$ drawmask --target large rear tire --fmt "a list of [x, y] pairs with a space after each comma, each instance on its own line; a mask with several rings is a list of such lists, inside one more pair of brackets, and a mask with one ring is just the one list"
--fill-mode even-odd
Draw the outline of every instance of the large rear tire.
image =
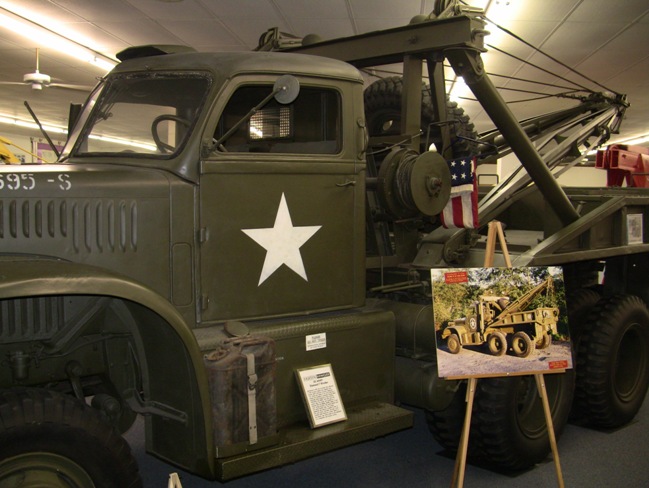
[[[485, 378], [478, 380], [472, 416], [468, 458], [471, 462], [493, 469], [516, 471], [526, 469], [544, 460], [551, 450], [543, 408], [533, 376]], [[444, 411], [426, 412], [428, 426], [434, 438], [445, 448], [451, 451], [457, 451], [464, 421], [466, 408], [466, 383], [463, 382], [448, 407]], [[574, 374], [571, 370], [565, 373], [545, 375], [544, 379], [556, 436], [560, 436], [567, 422], [572, 402], [574, 387]]]
[[602, 297], [598, 292], [590, 288], [578, 288], [567, 297], [567, 308], [571, 342], [575, 345], [575, 350], [578, 350], [578, 345], [583, 331], [586, 326], [589, 315], [592, 309], [599, 301]]
[[633, 419], [643, 403], [649, 384], [649, 312], [642, 299], [631, 295], [617, 295], [602, 300], [592, 309], [581, 338], [577, 355], [577, 400], [579, 411], [588, 423], [594, 426], [611, 428], [624, 425]]
[[72, 397], [53, 391], [25, 388], [0, 391], [0, 486], [45, 486], [55, 488], [138, 488], [142, 486], [136, 462], [127, 443], [112, 426], [105, 422], [97, 411]]
[[[492, 468], [514, 471], [526, 469], [544, 460], [551, 450], [543, 408], [533, 376], [503, 377], [479, 379], [472, 416], [471, 440], [476, 443], [480, 454], [480, 462]], [[574, 375], [571, 371], [566, 373], [545, 375], [545, 383], [556, 436], [559, 437], [567, 422], [572, 402], [574, 383]]]
[[502, 356], [506, 354], [507, 350], [507, 341], [506, 337], [501, 331], [496, 331], [491, 334], [487, 340], [487, 346], [490, 353], [495, 356]]
[[520, 331], [514, 334], [511, 340], [512, 342], [512, 349], [514, 353], [517, 357], [524, 358], [529, 357], [535, 349], [535, 344], [527, 333]]
[[426, 420], [430, 431], [436, 441], [444, 448], [452, 452], [457, 451], [465, 417], [466, 407], [466, 381], [460, 382], [451, 402], [446, 409], [439, 411], [426, 411]]
[[[573, 347], [573, 368], [578, 368], [577, 359], [577, 354], [584, 331], [588, 322], [588, 317], [592, 310], [602, 298], [598, 292], [591, 288], [578, 288], [568, 294], [567, 301], [567, 308], [569, 325], [570, 337]], [[584, 403], [580, 397], [584, 388], [579, 386], [580, 382], [579, 376], [577, 374], [575, 391], [573, 401], [573, 405], [570, 416], [572, 421], [579, 423], [584, 423], [586, 415], [581, 410]]]

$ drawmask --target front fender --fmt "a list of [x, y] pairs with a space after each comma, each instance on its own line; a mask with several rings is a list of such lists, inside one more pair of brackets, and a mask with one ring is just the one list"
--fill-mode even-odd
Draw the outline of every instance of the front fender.
[[463, 344], [462, 338], [464, 333], [466, 333], [466, 329], [464, 327], [453, 325], [449, 325], [442, 331], [441, 336], [442, 339], [446, 339], [454, 333], [458, 336], [461, 344]]
[[159, 455], [191, 471], [206, 477], [214, 477], [213, 461], [215, 457], [208, 381], [201, 352], [192, 330], [169, 301], [144, 285], [128, 277], [95, 266], [44, 258], [0, 256], [0, 300], [5, 299], [59, 295], [95, 295], [123, 300], [133, 319], [133, 333], [145, 354], [143, 372], [148, 379], [148, 400], [165, 404], [187, 413], [187, 422], [183, 424], [153, 417], [146, 420], [156, 434], [147, 436], [147, 448]]

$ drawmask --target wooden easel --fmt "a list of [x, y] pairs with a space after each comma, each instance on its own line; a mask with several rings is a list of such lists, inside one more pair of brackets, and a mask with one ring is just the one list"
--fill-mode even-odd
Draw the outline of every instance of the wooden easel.
[[174, 472], [175, 473], [170, 473], [168, 483], [168, 487], [166, 488], [182, 488], [182, 485], [179, 478], [178, 474]]
[[[466, 402], [466, 412], [452, 479], [451, 488], [462, 488], [464, 481], [472, 410], [477, 383], [479, 376], [452, 377], [448, 379], [468, 379]], [[538, 391], [542, 400], [545, 417], [557, 476], [558, 488], [564, 488], [564, 484], [552, 418], [543, 373], [534, 373], [534, 375]], [[511, 268], [512, 266], [501, 223], [497, 221], [493, 221], [488, 224], [488, 232], [485, 256], [484, 267], [492, 267], [494, 259], [496, 240], [498, 238], [506, 265]]]

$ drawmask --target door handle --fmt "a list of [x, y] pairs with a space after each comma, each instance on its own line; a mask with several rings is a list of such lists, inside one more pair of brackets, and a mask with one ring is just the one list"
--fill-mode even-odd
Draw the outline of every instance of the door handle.
[[355, 186], [356, 182], [355, 180], [347, 180], [343, 183], [337, 183], [336, 186], [339, 187]]

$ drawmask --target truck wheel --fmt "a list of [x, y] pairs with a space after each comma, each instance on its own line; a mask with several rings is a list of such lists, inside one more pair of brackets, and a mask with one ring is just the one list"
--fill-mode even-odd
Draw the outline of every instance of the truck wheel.
[[497, 356], [503, 356], [507, 351], [507, 343], [506, 336], [502, 333], [498, 331], [494, 331], [489, 337], [487, 341], [488, 350], [492, 355]]
[[[587, 323], [589, 314], [593, 308], [602, 298], [600, 294], [591, 288], [578, 288], [567, 295], [567, 301], [566, 301], [570, 334], [570, 339], [573, 345], [573, 365], [576, 370], [578, 367], [576, 355]], [[582, 406], [585, 402], [581, 397], [585, 395], [584, 389], [579, 387], [579, 380], [577, 376], [577, 381], [572, 410], [571, 411], [571, 420], [580, 423], [584, 422], [587, 416], [582, 410]]]
[[598, 427], [616, 427], [626, 424], [634, 418], [644, 401], [649, 383], [649, 312], [642, 299], [631, 295], [617, 295], [600, 301], [592, 310], [581, 340], [577, 354], [577, 403], [587, 422]]
[[447, 347], [450, 353], [454, 354], [458, 354], [461, 350], [462, 349], [462, 345], [457, 334], [451, 334], [447, 339]]
[[540, 336], [540, 337], [536, 342], [536, 348], [541, 349], [545, 349], [549, 347], [552, 343], [552, 335], [549, 333], [545, 333]]
[[[403, 80], [399, 75], [380, 79], [374, 82], [364, 91], [365, 113], [369, 136], [399, 135], [401, 131], [400, 127], [401, 119], [401, 106], [403, 86]], [[474, 154], [478, 151], [474, 142], [477, 138], [477, 132], [462, 108], [458, 104], [447, 99], [447, 119], [453, 122], [449, 125], [454, 157], [460, 157]], [[433, 124], [435, 117], [430, 94], [430, 87], [422, 82], [421, 127], [423, 131], [421, 138], [420, 153], [428, 150], [426, 143], [427, 131], [430, 127], [430, 137], [428, 144], [435, 143], [440, 154], [443, 148], [439, 147], [441, 140], [441, 133], [438, 125]]]
[[128, 445], [115, 429], [103, 421], [98, 412], [72, 397], [53, 391], [26, 388], [0, 391], [0, 486], [44, 486], [56, 488], [138, 488], [142, 486], [136, 462], [132, 456]]
[[529, 357], [535, 348], [535, 344], [532, 340], [529, 335], [524, 332], [520, 331], [514, 334], [512, 338], [512, 349], [514, 353], [517, 357], [524, 358]]
[[578, 288], [567, 296], [567, 308], [571, 342], [575, 345], [575, 350], [578, 350], [578, 345], [581, 334], [586, 324], [586, 322], [591, 310], [602, 297], [597, 291], [589, 288]]
[[[425, 414], [428, 427], [435, 440], [445, 449], [449, 451], [456, 452], [458, 448], [465, 417], [466, 409], [466, 381], [461, 381], [449, 405], [446, 409], [439, 411], [426, 411]], [[472, 448], [471, 441], [468, 448]]]
[[[526, 469], [544, 460], [551, 450], [543, 408], [533, 376], [521, 376], [517, 377], [507, 377], [485, 378], [478, 381], [473, 411], [470, 443], [475, 442], [480, 452], [480, 462], [492, 468], [516, 471]], [[566, 425], [572, 402], [574, 383], [574, 373], [569, 371], [565, 373], [548, 375], [544, 377], [555, 433], [558, 438]]]

